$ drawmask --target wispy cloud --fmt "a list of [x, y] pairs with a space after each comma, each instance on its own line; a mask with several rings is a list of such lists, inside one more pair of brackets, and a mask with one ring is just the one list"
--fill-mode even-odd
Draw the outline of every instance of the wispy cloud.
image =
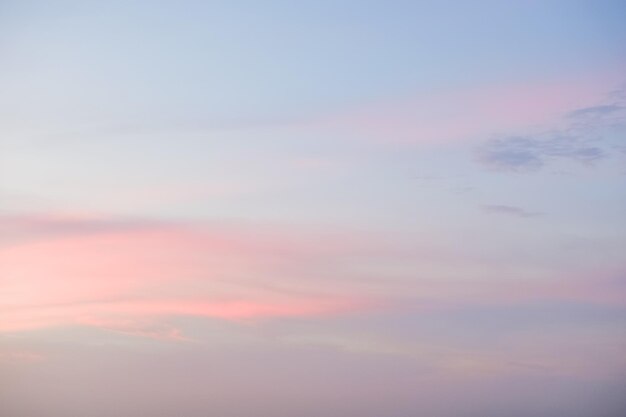
[[608, 104], [606, 105], [600, 105], [588, 107], [583, 108], [572, 111], [567, 116], [571, 118], [590, 117], [599, 117], [604, 116], [611, 115], [623, 110], [624, 108], [623, 106], [616, 104]]
[[[529, 302], [540, 297], [548, 299], [575, 299], [583, 302], [616, 303], [622, 293], [595, 281], [533, 282], [492, 279], [508, 272], [509, 264], [503, 268], [462, 252], [427, 247], [416, 249], [410, 241], [389, 246], [380, 236], [338, 232], [287, 231], [261, 225], [238, 228], [218, 228], [198, 222], [184, 225], [153, 221], [150, 227], [120, 228], [118, 222], [104, 218], [97, 221], [98, 227], [86, 227], [83, 220], [64, 220], [54, 224], [58, 216], [40, 214], [37, 221], [22, 219], [29, 234], [40, 224], [42, 233], [54, 229], [55, 235], [3, 247], [0, 251], [0, 263], [3, 273], [0, 290], [0, 332], [13, 332], [60, 326], [90, 326], [129, 335], [172, 340], [185, 338], [176, 328], [167, 324], [172, 317], [200, 317], [236, 321], [252, 321], [282, 317], [314, 317], [371, 311], [381, 308], [403, 308], [410, 305], [420, 309], [462, 308], [466, 306]], [[526, 217], [534, 214], [512, 206], [490, 206], [492, 212]]]
[[133, 336], [157, 340], [182, 341], [190, 341], [191, 339], [183, 335], [180, 329], [167, 323], [150, 320], [140, 319], [132, 319], [125, 317], [108, 318], [93, 316], [83, 316], [79, 318], [78, 323], [86, 326], [93, 327], [129, 336]]
[[489, 213], [506, 215], [526, 218], [531, 217], [535, 217], [543, 214], [544, 213], [529, 211], [519, 207], [506, 205], [483, 205], [482, 207], [485, 212]]
[[492, 140], [477, 149], [477, 160], [484, 165], [495, 170], [518, 171], [533, 171], [541, 168], [554, 159], [565, 159], [585, 163], [592, 163], [607, 156], [607, 151], [596, 144], [582, 138], [567, 136], [555, 136], [546, 138], [529, 136], [511, 136]]
[[[135, 327], [134, 323], [152, 322], [148, 319], [175, 316], [209, 317], [228, 320], [246, 320], [277, 317], [325, 315], [370, 308], [369, 296], [315, 290], [314, 282], [302, 283], [293, 274], [311, 269], [319, 257], [341, 257], [347, 242], [312, 242], [311, 237], [298, 239], [279, 231], [258, 227], [253, 233], [198, 224], [184, 226], [169, 222], [73, 218], [40, 214], [31, 218], [22, 216], [0, 253], [0, 263], [3, 273], [0, 302], [0, 329], [5, 332], [54, 326], [87, 325], [111, 329], [124, 333], [156, 338], [169, 338], [178, 336], [169, 329], [152, 325]], [[7, 223], [18, 218], [10, 217], [2, 220]]]
[[484, 85], [479, 87], [442, 91], [424, 92], [407, 97], [372, 103], [320, 118], [311, 125], [324, 128], [343, 131], [380, 142], [402, 144], [440, 144], [454, 142], [471, 142], [500, 132], [526, 130], [530, 127], [547, 126], [575, 107], [600, 99], [610, 84], [606, 79], [610, 77], [562, 80], [558, 82], [533, 82]]
[[[193, 119], [182, 117], [153, 118], [138, 121], [136, 117], [131, 121], [110, 125], [95, 123], [82, 129], [74, 127], [37, 130], [14, 142], [11, 147], [39, 146], [43, 143], [65, 143], [78, 140], [86, 136], [103, 138], [121, 135], [141, 135], [171, 133], [193, 135], [232, 131], [259, 131], [281, 129], [330, 131], [389, 144], [436, 144], [471, 141], [501, 132], [548, 124], [575, 107], [597, 100], [615, 77], [611, 74], [603, 74], [597, 76], [556, 80], [539, 80], [504, 83], [493, 83], [449, 89], [441, 88], [431, 91], [418, 91], [400, 96], [394, 96], [353, 105], [325, 112], [320, 110], [292, 117], [256, 118], [251, 119], [213, 120], [207, 115]], [[10, 138], [16, 136], [12, 130], [8, 130]], [[21, 125], [17, 131], [25, 131]]]
[[45, 356], [40, 353], [31, 351], [23, 350], [4, 350], [0, 352], [0, 363], [6, 362], [7, 363], [13, 363], [17, 362], [24, 363], [38, 363], [45, 360]]
[[37, 213], [29, 214], [21, 213], [19, 214], [8, 214], [0, 215], [0, 243], [8, 244], [26, 241], [34, 239], [67, 238], [68, 236], [87, 235], [128, 231], [153, 228], [157, 225], [162, 228], [167, 227], [166, 223], [146, 219], [130, 218], [115, 218], [108, 216], [100, 216], [91, 214], [71, 213], [51, 213], [43, 214]]
[[491, 169], [503, 171], [524, 172], [537, 171], [553, 161], [560, 160], [567, 160], [590, 164], [610, 156], [617, 147], [607, 137], [611, 131], [626, 126], [626, 108], [622, 102], [616, 102], [609, 104], [602, 104], [580, 108], [567, 112], [564, 118], [562, 127], [533, 134], [522, 134], [504, 135], [490, 140], [476, 148], [476, 158], [478, 162]]

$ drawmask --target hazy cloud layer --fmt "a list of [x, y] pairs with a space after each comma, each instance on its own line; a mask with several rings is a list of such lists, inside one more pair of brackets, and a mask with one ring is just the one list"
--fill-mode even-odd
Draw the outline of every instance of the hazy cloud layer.
[[[173, 317], [201, 317], [234, 321], [294, 317], [312, 317], [404, 308], [423, 310], [441, 310], [492, 305], [526, 303], [536, 299], [570, 300], [590, 304], [621, 305], [618, 273], [607, 270], [605, 278], [564, 276], [538, 282], [521, 279], [498, 279], [510, 266], [485, 263], [481, 256], [471, 256], [426, 244], [416, 249], [411, 242], [386, 242], [379, 235], [346, 231], [298, 231], [258, 225], [216, 228], [199, 222], [184, 225], [168, 222], [144, 222], [136, 220], [130, 223], [142, 227], [128, 227], [128, 222], [101, 217], [97, 220], [73, 219], [53, 214], [20, 217], [25, 237], [40, 236], [33, 240], [25, 240], [17, 232], [0, 253], [0, 263], [3, 273], [3, 296], [0, 300], [0, 332], [13, 332], [57, 327], [94, 326], [130, 335], [158, 338], [184, 339], [184, 335], [161, 320]], [[487, 212], [525, 217], [539, 214], [510, 206], [492, 205], [484, 207]], [[396, 268], [385, 270], [390, 262]]]
[[626, 221], [626, 89], [614, 87], [624, 80], [624, 6], [613, 0], [487, 1], [147, 1], [94, 1], [0, 0], [0, 417], [624, 417], [626, 369]]

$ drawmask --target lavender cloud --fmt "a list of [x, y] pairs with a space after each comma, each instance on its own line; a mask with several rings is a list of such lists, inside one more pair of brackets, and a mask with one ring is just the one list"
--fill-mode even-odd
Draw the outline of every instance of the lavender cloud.
[[617, 104], [611, 104], [609, 105], [602, 105], [587, 107], [575, 110], [569, 113], [567, 117], [573, 118], [595, 116], [603, 116], [613, 114], [622, 110], [624, 108]]
[[505, 205], [483, 205], [482, 207], [485, 212], [492, 214], [498, 214], [512, 216], [521, 217], [526, 218], [538, 216], [544, 213], [529, 211], [520, 207]]
[[556, 160], [568, 160], [588, 165], [612, 155], [620, 146], [615, 144], [611, 137], [626, 125], [626, 99], [613, 93], [614, 102], [575, 109], [567, 113], [563, 119], [564, 124], [562, 128], [531, 134], [510, 134], [490, 139], [475, 149], [476, 160], [487, 168], [499, 171], [528, 172], [537, 171]]
[[607, 150], [599, 145], [581, 138], [565, 136], [557, 136], [545, 138], [529, 136], [509, 136], [489, 141], [477, 150], [477, 157], [478, 161], [489, 168], [498, 170], [517, 171], [534, 171], [543, 167], [550, 161], [556, 159], [567, 159], [585, 163], [591, 163], [607, 156]]

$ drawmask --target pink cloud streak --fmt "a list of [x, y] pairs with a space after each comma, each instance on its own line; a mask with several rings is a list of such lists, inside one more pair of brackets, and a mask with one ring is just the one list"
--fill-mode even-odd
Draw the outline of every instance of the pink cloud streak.
[[[52, 216], [45, 222], [38, 216], [32, 219], [33, 225], [23, 218], [23, 229], [30, 240], [15, 235], [15, 242], [4, 247], [0, 253], [0, 263], [3, 273], [0, 302], [0, 331], [15, 331], [55, 326], [90, 325], [103, 320], [158, 318], [177, 316], [209, 317], [228, 320], [242, 320], [281, 317], [335, 314], [367, 308], [369, 303], [357, 297], [332, 296], [272, 290], [272, 285], [262, 285], [267, 281], [278, 287], [289, 287], [291, 278], [286, 277], [282, 263], [306, 261], [306, 253], [329, 250], [316, 247], [316, 243], [294, 245], [290, 238], [241, 236], [237, 232], [211, 231], [199, 225], [193, 229], [169, 224], [138, 225], [119, 228], [116, 222], [93, 220], [93, 227], [87, 227], [83, 218], [58, 222], [58, 216]], [[49, 224], [56, 222], [54, 234], [48, 234]], [[39, 225], [39, 237], [35, 231]]]
[[[320, 317], [385, 308], [405, 308], [407, 302], [419, 309], [465, 308], [477, 305], [508, 305], [546, 300], [558, 300], [617, 306], [624, 306], [624, 288], [619, 279], [620, 269], [606, 271], [603, 275], [560, 272], [548, 280], [495, 279], [498, 265], [459, 253], [430, 248], [410, 250], [402, 243], [390, 246], [375, 236], [326, 233], [287, 232], [266, 226], [247, 230], [209, 227], [205, 224], [182, 225], [164, 222], [122, 221], [96, 217], [63, 217], [43, 215], [21, 219], [23, 235], [16, 229], [11, 240], [0, 249], [0, 332], [14, 332], [60, 326], [90, 326], [148, 338], [182, 340], [184, 336], [164, 323], [171, 317], [203, 317], [226, 320], [245, 321], [286, 317]], [[459, 264], [457, 275], [437, 278], [438, 268]], [[394, 279], [394, 270], [403, 270], [403, 275]], [[391, 263], [393, 269], [380, 268]], [[492, 278], [481, 277], [487, 271]]]
[[573, 79], [486, 85], [479, 87], [424, 93], [403, 99], [389, 100], [362, 106], [318, 121], [315, 125], [319, 128], [352, 132], [361, 136], [388, 143], [411, 143], [438, 144], [489, 138], [494, 135], [558, 126], [564, 116], [572, 110], [600, 103], [621, 78], [613, 74]]

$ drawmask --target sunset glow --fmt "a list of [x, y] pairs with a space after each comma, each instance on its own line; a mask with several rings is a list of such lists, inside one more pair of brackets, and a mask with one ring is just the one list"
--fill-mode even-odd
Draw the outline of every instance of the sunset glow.
[[0, 417], [622, 417], [626, 412], [626, 56], [626, 5], [619, 1], [298, 1], [139, 1], [7, 0], [0, 8]]

